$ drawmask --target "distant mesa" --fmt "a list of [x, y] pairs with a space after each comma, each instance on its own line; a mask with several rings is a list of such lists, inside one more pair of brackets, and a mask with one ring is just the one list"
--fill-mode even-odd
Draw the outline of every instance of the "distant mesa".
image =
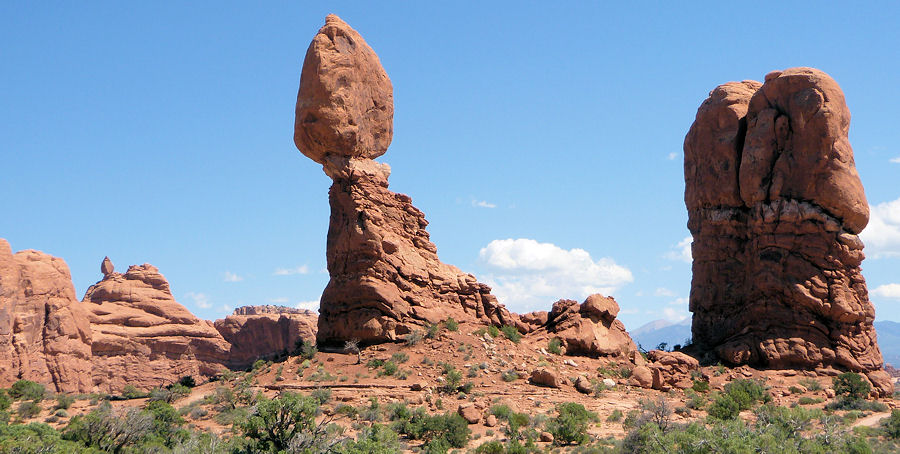
[[865, 255], [858, 235], [868, 222], [868, 206], [848, 138], [850, 114], [838, 84], [824, 72], [810, 68], [794, 68], [768, 74], [763, 84], [754, 81], [732, 82], [716, 87], [700, 107], [684, 143], [685, 200], [689, 215], [688, 226], [693, 236], [693, 276], [690, 301], [694, 347], [728, 363], [775, 368], [836, 368], [865, 373], [881, 395], [890, 395], [893, 386], [883, 369], [874, 326], [874, 311], [859, 267]]
[[359, 34], [335, 15], [329, 15], [307, 50], [296, 105], [294, 140], [298, 150], [321, 165], [333, 181], [329, 194], [331, 214], [327, 240], [327, 262], [330, 280], [321, 297], [318, 324], [318, 342], [336, 345], [350, 339], [358, 339], [364, 343], [394, 341], [411, 332], [450, 317], [461, 321], [472, 320], [499, 325], [516, 325], [517, 321], [474, 276], [441, 262], [425, 228], [428, 224], [423, 213], [412, 205], [410, 197], [387, 190], [390, 166], [371, 160], [385, 153], [392, 139], [393, 88], [375, 53]]
[[314, 344], [317, 330], [317, 316], [314, 312], [301, 309], [267, 305], [265, 306], [246, 306], [235, 309], [233, 314], [214, 322], [214, 327], [230, 345], [228, 353], [228, 363], [234, 367], [246, 366], [258, 359], [272, 357], [277, 355], [293, 353], [301, 343]]

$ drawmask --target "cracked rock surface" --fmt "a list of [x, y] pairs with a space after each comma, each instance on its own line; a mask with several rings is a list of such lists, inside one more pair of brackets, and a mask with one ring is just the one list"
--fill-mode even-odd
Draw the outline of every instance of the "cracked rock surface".
[[366, 343], [394, 341], [411, 332], [451, 317], [459, 321], [478, 321], [486, 323], [518, 325], [518, 320], [499, 304], [487, 285], [478, 282], [475, 277], [439, 260], [436, 247], [429, 239], [424, 214], [412, 205], [410, 197], [388, 190], [389, 166], [371, 160], [386, 153], [392, 137], [393, 100], [391, 83], [374, 52], [359, 34], [336, 16], [330, 14], [307, 50], [298, 94], [295, 121], [295, 144], [302, 153], [320, 164], [333, 181], [329, 194], [331, 214], [327, 239], [327, 263], [330, 280], [320, 300], [317, 338], [320, 343], [336, 344], [353, 339]]
[[882, 396], [893, 391], [875, 338], [874, 312], [860, 268], [864, 256], [859, 234], [868, 222], [868, 206], [848, 139], [850, 116], [841, 88], [826, 74], [813, 68], [794, 68], [768, 74], [763, 84], [754, 81], [732, 82], [716, 87], [700, 107], [685, 140], [685, 199], [689, 215], [688, 226], [693, 236], [693, 277], [690, 300], [694, 346], [730, 363], [776, 368], [836, 368], [864, 373]]

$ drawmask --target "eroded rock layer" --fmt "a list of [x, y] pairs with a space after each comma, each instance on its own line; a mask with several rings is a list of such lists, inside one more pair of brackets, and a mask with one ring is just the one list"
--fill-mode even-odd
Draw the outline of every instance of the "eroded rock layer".
[[47, 385], [58, 392], [89, 392], [91, 388], [91, 331], [86, 312], [76, 298], [69, 269], [63, 260], [32, 249], [12, 254], [9, 243], [0, 238], [0, 387], [7, 387], [19, 379], [26, 379]]
[[850, 115], [838, 84], [825, 73], [811, 68], [795, 68], [767, 75], [764, 84], [750, 81], [726, 83], [714, 89], [698, 110], [697, 117], [685, 140], [685, 199], [689, 214], [688, 226], [693, 236], [693, 277], [690, 301], [693, 341], [698, 349], [712, 352], [729, 363], [778, 368], [804, 368], [835, 367], [865, 373], [882, 395], [893, 388], [883, 368], [873, 323], [874, 313], [860, 269], [864, 247], [858, 236], [868, 221], [868, 207], [847, 137]]
[[637, 352], [637, 348], [621, 321], [616, 319], [620, 309], [614, 298], [593, 293], [581, 305], [573, 300], [560, 300], [554, 303], [550, 312], [534, 312], [521, 315], [521, 325], [525, 327], [524, 331], [538, 337], [544, 335], [549, 339], [554, 337], [560, 339], [567, 355], [581, 355], [595, 357], [620, 357], [627, 359]]
[[336, 16], [330, 14], [307, 50], [297, 100], [294, 140], [303, 154], [321, 164], [333, 181], [329, 194], [331, 213], [327, 243], [327, 263], [331, 279], [321, 298], [317, 340], [324, 343], [337, 343], [352, 339], [367, 343], [391, 341], [427, 324], [453, 317], [460, 321], [475, 320], [498, 324], [516, 324], [513, 318], [490, 293], [490, 288], [455, 267], [441, 263], [425, 229], [427, 225], [424, 214], [413, 206], [409, 196], [388, 191], [389, 166], [371, 160], [385, 153], [392, 139], [393, 96], [391, 84], [376, 55], [359, 34]]
[[110, 392], [118, 391], [128, 384], [144, 389], [170, 384], [187, 375], [198, 377], [215, 375], [227, 363], [230, 346], [209, 321], [199, 319], [174, 299], [167, 281], [154, 265], [131, 265], [124, 274], [111, 271], [99, 282], [89, 288], [82, 301], [89, 314], [93, 338], [91, 346], [93, 357], [93, 382], [98, 389]]
[[266, 306], [246, 306], [235, 309], [233, 314], [214, 322], [215, 328], [230, 345], [228, 361], [230, 367], [244, 368], [248, 366], [258, 359], [263, 359], [286, 353], [294, 353], [299, 341], [314, 344], [316, 336], [317, 316], [313, 311], [268, 305]]

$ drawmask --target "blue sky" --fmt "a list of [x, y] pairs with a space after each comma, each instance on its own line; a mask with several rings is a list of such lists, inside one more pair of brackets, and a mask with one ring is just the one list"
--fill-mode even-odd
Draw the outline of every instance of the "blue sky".
[[841, 84], [853, 116], [850, 138], [877, 227], [864, 233], [868, 257], [863, 266], [879, 319], [900, 320], [900, 103], [900, 7], [891, 2], [841, 7], [809, 3], [765, 3], [730, 8], [719, 2], [665, 2], [625, 6], [626, 2], [459, 2], [453, 5], [431, 2], [261, 2], [129, 3], [0, 3], [0, 145], [3, 175], [0, 179], [0, 234], [17, 250], [35, 248], [67, 260], [79, 295], [100, 278], [99, 263], [108, 254], [121, 272], [130, 264], [153, 263], [168, 278], [177, 299], [201, 317], [214, 319], [244, 304], [314, 305], [326, 283], [325, 262], [329, 177], [292, 146], [294, 104], [305, 49], [328, 13], [336, 13], [360, 32], [378, 54], [396, 89], [394, 144], [380, 160], [392, 165], [391, 190], [407, 193], [426, 214], [441, 258], [489, 282], [513, 311], [546, 309], [558, 298], [580, 299], [595, 289], [613, 293], [622, 308], [621, 320], [631, 329], [653, 319], [686, 317], [691, 268], [683, 253], [687, 216], [683, 201], [682, 142], [699, 105], [714, 86], [731, 80], [762, 79], [769, 70], [812, 65], [827, 72]]

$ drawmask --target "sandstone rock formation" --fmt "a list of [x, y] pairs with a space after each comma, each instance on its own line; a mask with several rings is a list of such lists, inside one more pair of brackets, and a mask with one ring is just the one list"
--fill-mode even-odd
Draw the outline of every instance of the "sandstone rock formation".
[[103, 258], [104, 259], [101, 264], [101, 272], [104, 276], [108, 276], [109, 274], [113, 273], [115, 269], [114, 266], [108, 256]]
[[648, 353], [648, 359], [651, 361], [647, 367], [651, 370], [652, 380], [651, 388], [666, 391], [674, 388], [683, 389], [690, 388], [693, 384], [691, 373], [699, 369], [699, 362], [694, 358], [680, 352], [668, 352], [660, 350], [653, 350]]
[[317, 316], [313, 311], [277, 306], [245, 306], [235, 309], [233, 314], [214, 322], [215, 328], [230, 345], [228, 356], [228, 366], [242, 368], [248, 366], [258, 359], [271, 357], [280, 354], [293, 352], [301, 341], [315, 344], [317, 320]]
[[321, 164], [333, 181], [329, 194], [331, 213], [327, 243], [327, 263], [331, 279], [321, 298], [317, 340], [324, 343], [338, 343], [354, 338], [366, 343], [397, 340], [407, 333], [451, 316], [460, 321], [475, 320], [497, 324], [516, 324], [515, 320], [490, 293], [490, 288], [455, 267], [441, 263], [427, 232], [424, 214], [413, 206], [410, 197], [388, 191], [389, 166], [371, 160], [385, 153], [392, 139], [393, 100], [392, 86], [376, 55], [359, 34], [336, 16], [330, 14], [307, 50], [297, 99], [294, 140], [301, 153]]
[[729, 363], [778, 368], [812, 368], [833, 366], [866, 374], [883, 396], [893, 388], [884, 370], [873, 324], [874, 313], [860, 269], [863, 245], [858, 236], [868, 221], [868, 207], [848, 139], [850, 116], [841, 89], [826, 73], [810, 68], [795, 68], [767, 74], [764, 84], [751, 81], [725, 83], [713, 90], [698, 110], [696, 119], [685, 139], [685, 199], [689, 214], [688, 226], [693, 235], [693, 278], [689, 309], [693, 312], [693, 340], [697, 349], [711, 352]]
[[127, 384], [146, 389], [175, 382], [182, 376], [191, 375], [196, 377], [214, 375], [227, 363], [230, 346], [209, 321], [199, 319], [174, 299], [167, 281], [153, 265], [145, 264], [130, 266], [125, 274], [112, 272], [87, 290], [82, 302], [89, 313], [93, 339], [91, 346], [93, 357], [93, 382], [98, 389], [111, 392], [120, 390]]
[[559, 338], [563, 345], [567, 355], [604, 356], [619, 356], [628, 359], [637, 352], [637, 348], [621, 321], [616, 319], [620, 308], [613, 298], [593, 293], [581, 305], [573, 300], [560, 300], [554, 303], [550, 312], [535, 312], [522, 315], [520, 320], [525, 332], [532, 333], [536, 337]]
[[89, 392], [91, 388], [91, 333], [87, 315], [76, 297], [68, 267], [63, 260], [34, 250], [27, 250], [12, 254], [9, 243], [0, 238], [0, 387], [7, 387], [21, 378], [45, 384], [57, 392]]

